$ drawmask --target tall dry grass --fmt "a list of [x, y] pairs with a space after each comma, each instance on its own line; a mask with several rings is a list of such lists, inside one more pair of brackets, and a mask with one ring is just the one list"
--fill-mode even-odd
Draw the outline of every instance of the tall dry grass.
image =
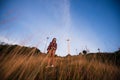
[[39, 55], [34, 55], [35, 51], [35, 48], [26, 54], [32, 54], [30, 55], [18, 54], [18, 52], [23, 53], [22, 48], [18, 47], [14, 48], [16, 49], [10, 51], [10, 54], [9, 54], [5, 56], [1, 56], [0, 59], [0, 80], [120, 80], [120, 68], [114, 65], [108, 63], [103, 63], [94, 59], [95, 60], [88, 61], [85, 56], [82, 56], [82, 55], [71, 57], [73, 56], [63, 57], [55, 57], [55, 67], [46, 68], [47, 63], [47, 59], [48, 59], [47, 55], [37, 54]]

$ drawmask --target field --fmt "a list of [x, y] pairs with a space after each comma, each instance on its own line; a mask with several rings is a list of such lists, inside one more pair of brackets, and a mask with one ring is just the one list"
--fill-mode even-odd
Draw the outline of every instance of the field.
[[52, 67], [46, 68], [47, 63], [47, 59], [48, 59], [47, 55], [42, 53], [36, 47], [30, 48], [22, 46], [14, 45], [0, 45], [0, 80], [120, 80], [120, 51], [117, 51], [113, 53], [99, 53], [93, 54], [95, 53], [90, 53], [86, 55], [82, 55], [70, 56], [62, 57], [56, 56], [55, 59], [55, 67]]

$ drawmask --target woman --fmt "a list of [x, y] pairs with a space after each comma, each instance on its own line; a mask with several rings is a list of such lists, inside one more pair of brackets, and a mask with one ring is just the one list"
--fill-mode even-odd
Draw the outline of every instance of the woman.
[[54, 57], [57, 47], [56, 38], [54, 38], [53, 37], [52, 42], [51, 41], [47, 49], [48, 58], [48, 62], [47, 67], [51, 67], [49, 66], [54, 67]]

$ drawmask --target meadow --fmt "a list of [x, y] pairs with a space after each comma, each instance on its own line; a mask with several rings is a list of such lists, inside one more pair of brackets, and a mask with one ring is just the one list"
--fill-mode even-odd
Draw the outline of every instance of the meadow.
[[84, 55], [83, 55], [69, 56], [62, 57], [58, 56], [55, 57], [55, 67], [52, 67], [46, 68], [48, 56], [46, 54], [42, 53], [36, 48], [35, 47], [31, 48], [22, 46], [14, 45], [0, 45], [0, 80], [120, 80], [120, 51], [119, 51], [112, 53], [91, 53]]

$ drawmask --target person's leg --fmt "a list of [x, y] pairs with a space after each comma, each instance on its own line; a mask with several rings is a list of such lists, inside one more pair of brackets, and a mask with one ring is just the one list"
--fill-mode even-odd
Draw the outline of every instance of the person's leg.
[[50, 66], [50, 57], [48, 57], [48, 62], [47, 66]]
[[51, 62], [51, 50], [49, 50], [48, 53], [48, 61], [47, 66], [50, 66]]
[[52, 51], [52, 55], [51, 62], [53, 66], [54, 64], [54, 62], [55, 50]]

